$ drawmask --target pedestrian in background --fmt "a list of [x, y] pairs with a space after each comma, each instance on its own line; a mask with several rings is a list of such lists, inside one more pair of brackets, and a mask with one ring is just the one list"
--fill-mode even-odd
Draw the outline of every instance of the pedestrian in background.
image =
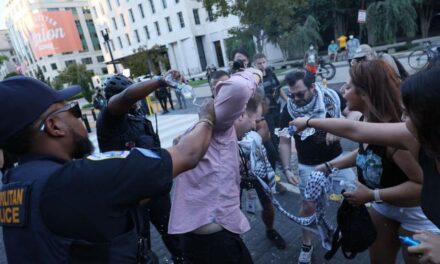
[[353, 36], [353, 34], [350, 34], [349, 37], [349, 39], [347, 43], [348, 59], [349, 66], [351, 67], [351, 62], [355, 54], [357, 49], [360, 45], [360, 43], [358, 39]]
[[338, 46], [333, 39], [331, 42], [328, 47], [328, 54], [330, 61], [336, 62], [337, 61], [338, 51]]

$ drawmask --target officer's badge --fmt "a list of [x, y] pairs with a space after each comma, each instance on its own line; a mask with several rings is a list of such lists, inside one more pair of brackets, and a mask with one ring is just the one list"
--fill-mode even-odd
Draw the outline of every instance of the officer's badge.
[[108, 152], [99, 153], [95, 153], [93, 154], [88, 156], [87, 159], [94, 161], [98, 161], [102, 160], [118, 158], [125, 158], [129, 155], [130, 151], [110, 151]]

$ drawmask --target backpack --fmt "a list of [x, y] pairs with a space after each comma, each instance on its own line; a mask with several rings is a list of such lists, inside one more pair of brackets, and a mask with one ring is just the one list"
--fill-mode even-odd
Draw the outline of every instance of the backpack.
[[330, 260], [340, 247], [345, 258], [352, 259], [360, 252], [362, 252], [368, 249], [376, 239], [377, 233], [368, 211], [364, 204], [356, 207], [351, 205], [344, 199], [337, 213], [337, 222], [338, 226], [333, 236], [332, 247], [325, 255], [325, 260]]

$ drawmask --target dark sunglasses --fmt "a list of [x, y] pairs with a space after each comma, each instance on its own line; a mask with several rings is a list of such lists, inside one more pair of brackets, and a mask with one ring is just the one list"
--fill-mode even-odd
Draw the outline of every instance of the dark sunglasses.
[[57, 114], [64, 112], [68, 112], [72, 114], [75, 118], [79, 118], [82, 117], [82, 112], [79, 106], [78, 102], [71, 102], [69, 103], [60, 109], [57, 110], [51, 113], [44, 119], [39, 127], [40, 132], [41, 131], [44, 131], [45, 125], [46, 120], [51, 117]]
[[303, 92], [293, 93], [289, 92], [288, 94], [288, 98], [289, 97], [292, 99], [298, 98], [299, 99], [304, 99], [305, 95], [307, 91], [301, 91]]

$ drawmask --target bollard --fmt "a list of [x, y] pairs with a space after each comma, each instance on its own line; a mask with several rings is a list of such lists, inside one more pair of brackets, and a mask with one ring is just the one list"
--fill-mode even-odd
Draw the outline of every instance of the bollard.
[[94, 121], [98, 120], [97, 119], [96, 114], [93, 108], [91, 111]]
[[89, 133], [91, 133], [92, 132], [90, 126], [89, 122], [88, 121], [87, 115], [85, 114], [83, 114], [82, 119], [85, 125], [88, 132]]

